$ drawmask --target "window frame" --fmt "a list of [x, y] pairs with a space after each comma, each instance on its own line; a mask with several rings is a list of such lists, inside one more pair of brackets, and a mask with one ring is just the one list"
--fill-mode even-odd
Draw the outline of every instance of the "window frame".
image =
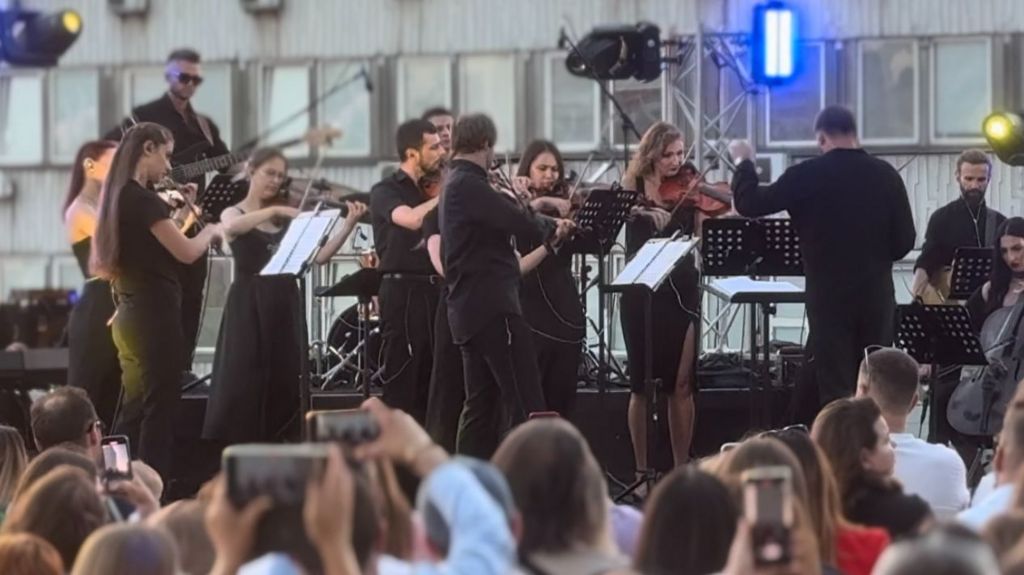
[[[865, 145], [896, 146], [906, 145], [915, 146], [921, 144], [921, 69], [922, 65], [920, 53], [921, 43], [917, 38], [901, 37], [899, 38], [879, 38], [863, 39], [858, 42], [856, 57], [856, 75], [857, 107], [856, 112], [861, 134], [861, 140]], [[913, 49], [914, 72], [913, 85], [913, 137], [907, 138], [880, 138], [868, 137], [864, 132], [864, 108], [865, 104], [864, 63], [864, 48], [869, 45], [891, 43], [896, 42], [911, 42]]]
[[936, 146], [971, 146], [984, 145], [986, 141], [982, 133], [980, 123], [978, 127], [978, 137], [942, 137], [937, 135], [938, 114], [937, 109], [937, 83], [938, 79], [937, 60], [938, 46], [943, 45], [976, 43], [980, 41], [984, 42], [986, 52], [989, 78], [987, 110], [993, 110], [995, 106], [996, 79], [994, 58], [995, 54], [994, 42], [991, 36], [946, 36], [933, 39], [930, 46], [929, 67], [929, 84], [928, 88], [929, 102], [929, 144]]
[[448, 54], [410, 54], [397, 57], [395, 63], [395, 115], [394, 119], [396, 126], [408, 119], [419, 116], [412, 116], [405, 118], [406, 99], [408, 95], [405, 76], [406, 67], [418, 61], [432, 60], [444, 64], [445, 86], [445, 93], [440, 101], [433, 105], [443, 106], [453, 110], [455, 93], [453, 82], [454, 77], [453, 66], [453, 56]]
[[[520, 121], [520, 107], [522, 103], [521, 92], [521, 82], [523, 63], [518, 54], [514, 52], [475, 52], [459, 54], [455, 63], [455, 72], [457, 80], [457, 104], [456, 109], [468, 112], [483, 111], [470, 109], [466, 106], [468, 82], [463, 81], [464, 73], [464, 66], [467, 61], [477, 58], [497, 58], [508, 61], [511, 65], [511, 76], [512, 112], [513, 116], [511, 124], [513, 132], [511, 136], [502, 136], [502, 129], [498, 130], [500, 140], [506, 141], [504, 146], [494, 146], [497, 154], [516, 154], [519, 149], [524, 136]], [[492, 117], [496, 125], [501, 123], [494, 117]]]
[[544, 52], [543, 58], [543, 133], [545, 138], [556, 143], [560, 150], [565, 153], [585, 153], [599, 148], [601, 144], [602, 120], [602, 95], [600, 87], [594, 82], [592, 86], [594, 109], [593, 117], [594, 125], [592, 139], [588, 142], [563, 142], [558, 140], [554, 133], [553, 84], [552, 73], [557, 60], [563, 67], [566, 59], [566, 52]]
[[[815, 139], [807, 140], [773, 140], [771, 132], [771, 101], [772, 89], [767, 89], [764, 94], [764, 135], [766, 147], [781, 149], [800, 149], [816, 147], [817, 143]], [[808, 40], [800, 45], [801, 50], [805, 47], [812, 46], [820, 51], [818, 75], [820, 84], [820, 93], [819, 102], [822, 109], [827, 105], [828, 80], [827, 73], [827, 40]]]
[[[305, 67], [307, 72], [307, 89], [309, 98], [306, 104], [311, 104], [315, 94], [314, 80], [316, 75], [316, 61], [309, 59], [301, 59], [299, 60], [271, 60], [259, 62], [257, 66], [256, 79], [256, 95], [255, 102], [256, 122], [255, 127], [257, 135], [263, 135], [270, 125], [266, 116], [269, 110], [265, 101], [265, 85], [267, 70], [279, 67]], [[289, 163], [296, 162], [301, 163], [315, 156], [316, 148], [302, 141], [302, 143], [306, 148], [306, 153], [290, 155], [286, 152], [291, 146], [282, 149]], [[308, 117], [308, 121], [303, 133], [295, 136], [297, 139], [313, 128], [317, 119], [318, 106], [314, 106], [305, 110]], [[265, 139], [268, 146], [281, 141], [280, 136], [270, 132]]]
[[[378, 126], [374, 94], [371, 90], [367, 95], [369, 108], [367, 112], [369, 120], [367, 148], [352, 152], [335, 149], [331, 147], [323, 147], [323, 154], [325, 158], [338, 159], [368, 159], [373, 157], [375, 150], [375, 136]], [[358, 64], [364, 67], [372, 82], [377, 85], [376, 68], [371, 60], [366, 58], [332, 58], [315, 61], [316, 73], [315, 82], [316, 90], [311, 92], [311, 98], [318, 97], [331, 87], [327, 84], [325, 73], [326, 67], [338, 64]], [[321, 125], [325, 124], [325, 112], [324, 108], [327, 98], [323, 98], [315, 105], [316, 117], [310, 119], [313, 123]]]
[[30, 68], [7, 68], [0, 70], [0, 75], [15, 77], [33, 77], [38, 79], [40, 84], [39, 95], [41, 102], [40, 108], [39, 129], [41, 133], [39, 155], [37, 159], [31, 160], [18, 159], [8, 160], [0, 156], [0, 168], [12, 169], [24, 167], [33, 168], [48, 165], [48, 139], [50, 118], [49, 113], [49, 82], [48, 75], [45, 70]]
[[[607, 131], [609, 145], [614, 149], [621, 149], [623, 142], [617, 141], [617, 137], [623, 133], [622, 126], [622, 121], [614, 104], [607, 106], [608, 122]], [[660, 92], [659, 97], [660, 114], [657, 121], [666, 121], [666, 91], [671, 89], [670, 85], [669, 73], [662, 73], [657, 80], [658, 87]], [[617, 83], [635, 81], [634, 78], [623, 80], [609, 80], [607, 87], [609, 93], [617, 99], [620, 93], [617, 88]], [[631, 134], [625, 134], [630, 146], [636, 146], [646, 130], [640, 130], [640, 126], [634, 126], [641, 133], [637, 141], [629, 141]], [[641, 91], [626, 89], [625, 92], [636, 91]], [[652, 85], [653, 81], [645, 85]]]
[[67, 156], [58, 155], [55, 150], [55, 127], [57, 96], [57, 87], [56, 76], [62, 72], [88, 71], [93, 73], [95, 81], [95, 93], [97, 106], [95, 119], [97, 130], [89, 139], [101, 138], [104, 131], [102, 124], [102, 92], [103, 74], [101, 69], [93, 66], [72, 66], [53, 68], [47, 71], [44, 90], [46, 95], [45, 120], [46, 139], [44, 143], [44, 158], [47, 165], [58, 166], [69, 166], [73, 164], [75, 159], [75, 151]]

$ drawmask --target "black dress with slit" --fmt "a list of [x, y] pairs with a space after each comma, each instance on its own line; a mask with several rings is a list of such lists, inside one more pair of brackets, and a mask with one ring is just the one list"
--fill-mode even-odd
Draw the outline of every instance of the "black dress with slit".
[[113, 419], [121, 387], [121, 370], [109, 323], [115, 312], [110, 283], [100, 278], [89, 276], [89, 265], [92, 237], [87, 237], [72, 244], [72, 251], [86, 280], [70, 315], [67, 331], [69, 354], [67, 385], [84, 389], [92, 402], [99, 418], [109, 426], [113, 425]]
[[292, 276], [260, 276], [259, 272], [267, 264], [286, 230], [271, 233], [255, 228], [231, 240], [230, 245], [234, 260], [235, 276], [227, 297], [216, 348], [209, 397], [203, 431], [204, 438], [230, 443], [297, 440], [301, 434], [301, 423], [298, 419], [302, 341], [304, 337], [303, 312], [297, 283]]

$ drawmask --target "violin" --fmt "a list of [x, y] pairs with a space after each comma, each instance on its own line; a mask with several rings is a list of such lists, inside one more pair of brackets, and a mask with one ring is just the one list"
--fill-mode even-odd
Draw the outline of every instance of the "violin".
[[[717, 186], [723, 186], [727, 184], [707, 184], [703, 178], [703, 174], [698, 174], [684, 166], [677, 174], [663, 181], [658, 191], [660, 197], [669, 203], [671, 212], [682, 208], [692, 208], [708, 217], [717, 217], [728, 213], [732, 208], [731, 204], [723, 200], [728, 196], [722, 195], [715, 197], [704, 192]], [[704, 190], [700, 189], [704, 185]]]

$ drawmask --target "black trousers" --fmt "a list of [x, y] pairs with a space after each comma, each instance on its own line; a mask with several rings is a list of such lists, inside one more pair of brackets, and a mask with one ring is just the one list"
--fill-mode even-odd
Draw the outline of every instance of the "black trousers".
[[117, 347], [122, 374], [123, 399], [115, 427], [116, 433], [128, 435], [135, 455], [156, 469], [165, 480], [173, 476], [172, 457], [174, 438], [174, 420], [181, 395], [181, 376], [184, 353], [184, 336], [182, 331], [180, 299], [177, 293], [146, 293], [140, 290], [133, 293], [117, 292], [117, 313], [112, 328], [113, 341]]
[[466, 398], [460, 422], [456, 452], [481, 459], [489, 459], [503, 436], [515, 425], [524, 422], [532, 412], [545, 411], [546, 407], [540, 381], [530, 327], [520, 315], [497, 316], [462, 346], [464, 373], [466, 384]]
[[183, 357], [183, 370], [191, 370], [197, 344], [203, 311], [205, 286], [208, 273], [209, 257], [208, 252], [191, 264], [181, 264], [179, 276], [182, 291], [181, 300], [181, 324], [184, 338]]
[[582, 360], [583, 343], [570, 343], [554, 340], [542, 334], [534, 333], [534, 343], [537, 359], [539, 375], [547, 409], [558, 413], [564, 418], [569, 418], [573, 410], [579, 378], [579, 367]]
[[450, 453], [455, 451], [460, 418], [465, 398], [465, 384], [461, 349], [453, 341], [447, 314], [447, 304], [443, 296], [438, 303], [434, 327], [434, 350], [432, 371], [430, 381], [426, 417], [426, 429], [433, 439]]
[[391, 407], [403, 410], [410, 414], [422, 425], [425, 420], [434, 350], [434, 320], [440, 294], [440, 286], [425, 279], [397, 279], [385, 277], [381, 284], [379, 295], [382, 337], [382, 360], [381, 377], [383, 384], [383, 401]]
[[807, 309], [810, 332], [810, 346], [813, 357], [812, 361], [818, 394], [818, 406], [823, 406], [836, 399], [852, 396], [855, 392], [858, 372], [866, 347], [872, 345], [891, 346], [894, 337], [895, 301], [892, 284], [890, 279], [887, 284], [873, 285], [848, 295], [836, 294], [828, 295], [808, 293]]

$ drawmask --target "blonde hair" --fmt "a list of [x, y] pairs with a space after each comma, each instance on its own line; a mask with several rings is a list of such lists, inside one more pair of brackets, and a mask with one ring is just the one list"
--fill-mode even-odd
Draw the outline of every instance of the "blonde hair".
[[70, 575], [88, 575], [101, 573], [105, 575], [132, 575], [140, 573], [151, 575], [177, 575], [177, 553], [174, 541], [166, 532], [161, 529], [135, 524], [117, 524], [103, 527], [95, 531], [84, 543]]
[[678, 140], [683, 140], [682, 133], [674, 126], [665, 122], [659, 121], [654, 124], [645, 132], [631, 161], [630, 172], [639, 178], [645, 178], [654, 173], [655, 166], [668, 146]]
[[14, 496], [19, 480], [28, 464], [26, 451], [23, 439], [17, 429], [6, 425], [0, 425], [0, 510], [10, 504]]

